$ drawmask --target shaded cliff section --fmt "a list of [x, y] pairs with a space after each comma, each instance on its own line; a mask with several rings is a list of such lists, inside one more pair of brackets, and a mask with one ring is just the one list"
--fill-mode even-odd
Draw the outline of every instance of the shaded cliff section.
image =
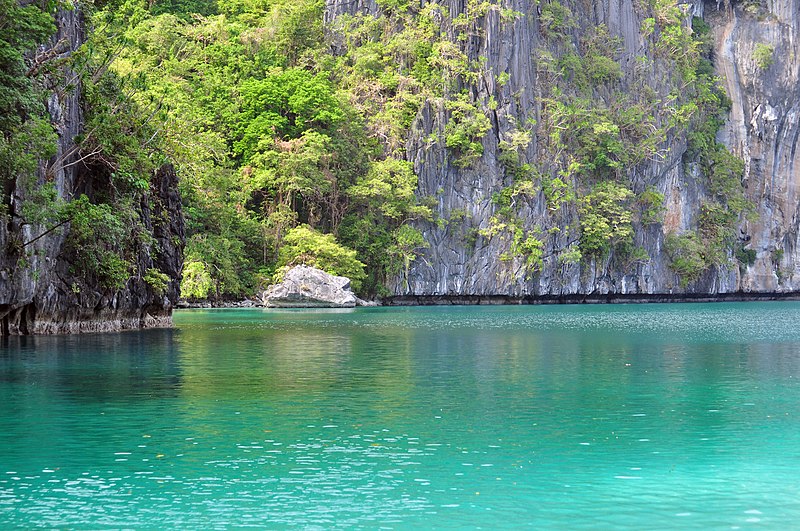
[[[435, 198], [440, 223], [417, 222], [428, 246], [417, 249], [417, 259], [390, 283], [389, 289], [396, 297], [468, 297], [495, 296], [515, 298], [657, 294], [693, 295], [751, 292], [782, 293], [800, 290], [800, 251], [798, 247], [798, 138], [800, 127], [797, 39], [800, 31], [800, 0], [655, 2], [679, 8], [689, 29], [695, 19], [709, 24], [713, 42], [710, 58], [731, 102], [728, 118], [716, 138], [745, 162], [741, 183], [756, 212], [738, 216], [735, 234], [724, 257], [688, 281], [677, 273], [666, 244], [668, 236], [697, 232], [704, 206], [715, 201], [702, 165], [690, 151], [687, 128], [667, 128], [653, 155], [632, 164], [622, 177], [638, 197], [649, 189], [663, 195], [663, 214], [656, 224], [632, 215], [633, 245], [638, 251], [625, 258], [615, 251], [571, 260], [569, 251], [580, 247], [580, 201], [554, 209], [541, 185], [533, 192], [512, 197], [522, 235], [535, 235], [542, 242], [541, 265], [526, 268], [525, 258], [510, 252], [512, 237], [492, 228], [503, 207], [497, 196], [515, 185], [516, 176], [509, 169], [503, 147], [522, 124], [530, 124], [531, 141], [518, 148], [519, 161], [537, 166], [545, 176], [565, 175], [565, 167], [549, 163], [554, 157], [547, 113], [554, 87], [563, 88], [566, 80], [553, 75], [551, 65], [574, 51], [584, 51], [596, 27], [605, 27], [618, 48], [613, 57], [622, 73], [613, 90], [596, 86], [591, 96], [612, 106], [622, 93], [635, 105], [643, 91], [653, 93], [653, 124], [660, 127], [668, 121], [671, 112], [685, 103], [675, 57], [666, 56], [647, 24], [654, 17], [653, 8], [632, 0], [611, 0], [602, 2], [510, 0], [488, 3], [493, 6], [471, 21], [475, 29], [465, 38], [444, 23], [442, 27], [470, 60], [484, 65], [477, 80], [465, 82], [462, 88], [492, 122], [488, 132], [480, 139], [482, 153], [471, 165], [458, 164], [443, 138], [453, 117], [447, 106], [432, 98], [422, 104], [408, 134], [405, 153], [419, 177], [418, 195]], [[327, 0], [327, 23], [344, 14], [376, 16], [382, 9], [375, 0]], [[553, 39], [553, 3], [567, 8], [572, 19], [562, 38]], [[438, 3], [452, 20], [476, 3], [466, 0], [443, 0]], [[736, 248], [746, 259], [737, 259]]]
[[[20, 175], [4, 193], [5, 209], [0, 233], [0, 335], [51, 334], [114, 331], [171, 325], [171, 312], [178, 298], [184, 246], [184, 224], [176, 174], [171, 165], [165, 164], [149, 177], [149, 187], [132, 198], [136, 230], [143, 231], [147, 246], [140, 246], [128, 256], [130, 276], [123, 286], [108, 288], [94, 276], [86, 274], [86, 265], [70, 246], [71, 223], [69, 219], [31, 221], [31, 205], [38, 190], [51, 186], [56, 196], [49, 201], [53, 204], [66, 205], [83, 195], [92, 203], [105, 200], [116, 191], [107, 171], [92, 165], [74, 142], [84, 131], [84, 112], [79, 78], [66, 66], [60, 66], [48, 75], [54, 89], [45, 104], [57, 136], [56, 154], [49, 160], [41, 162], [35, 176]], [[56, 33], [47, 44], [37, 49], [36, 57], [67, 58], [84, 43], [86, 36], [85, 22], [81, 10], [59, 10], [55, 15]], [[147, 271], [161, 273], [147, 281]], [[94, 227], [98, 234], [103, 234], [104, 226]], [[63, 89], [66, 83], [72, 84], [71, 90]]]

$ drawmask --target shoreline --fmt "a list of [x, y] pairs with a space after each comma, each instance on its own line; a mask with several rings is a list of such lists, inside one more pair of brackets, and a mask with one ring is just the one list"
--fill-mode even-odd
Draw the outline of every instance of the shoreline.
[[[482, 306], [522, 305], [577, 304], [637, 304], [660, 303], [703, 303], [728, 302], [800, 301], [800, 292], [736, 292], [712, 294], [702, 293], [687, 293], [621, 294], [617, 293], [597, 294], [531, 295], [522, 297], [499, 295], [404, 295], [387, 297], [377, 300], [377, 306], [396, 307], [423, 306]], [[239, 301], [228, 301], [212, 302], [208, 301], [192, 302], [182, 301], [175, 306], [174, 310], [193, 309], [225, 309], [266, 308], [261, 303], [247, 299]]]

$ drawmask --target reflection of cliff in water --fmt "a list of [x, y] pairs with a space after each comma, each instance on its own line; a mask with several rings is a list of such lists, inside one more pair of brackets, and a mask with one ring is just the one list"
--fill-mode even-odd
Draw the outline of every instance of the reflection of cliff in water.
[[2, 338], [0, 382], [40, 396], [45, 401], [51, 393], [65, 394], [76, 401], [110, 404], [120, 401], [134, 403], [139, 400], [175, 397], [182, 382], [178, 346], [175, 338], [181, 333], [171, 329], [155, 329], [139, 333], [38, 336], [15, 336]]

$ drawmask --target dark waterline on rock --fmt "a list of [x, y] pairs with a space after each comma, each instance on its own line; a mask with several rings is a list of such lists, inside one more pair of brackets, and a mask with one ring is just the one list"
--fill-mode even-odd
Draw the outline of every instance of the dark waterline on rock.
[[800, 292], [734, 292], [713, 294], [705, 293], [618, 293], [596, 294], [534, 295], [523, 297], [492, 295], [411, 295], [387, 297], [381, 300], [381, 304], [387, 306], [423, 306], [446, 305], [526, 305], [549, 304], [624, 304], [647, 303], [694, 303], [739, 302], [800, 301]]
[[[800, 301], [800, 292], [737, 292], [733, 293], [707, 294], [703, 293], [687, 294], [620, 294], [616, 293], [602, 294], [577, 294], [518, 297], [495, 295], [472, 295], [468, 296], [452, 295], [414, 295], [394, 296], [377, 299], [373, 303], [383, 306], [442, 306], [505, 305], [570, 304], [613, 304], [678, 303], [751, 302], [786, 301]], [[262, 306], [259, 300], [245, 299], [243, 300], [204, 301], [180, 301], [176, 307], [183, 310], [187, 309], [258, 308]]]

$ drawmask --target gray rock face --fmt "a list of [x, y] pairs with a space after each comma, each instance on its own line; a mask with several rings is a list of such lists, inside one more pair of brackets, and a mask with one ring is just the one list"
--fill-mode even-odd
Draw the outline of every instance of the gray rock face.
[[321, 270], [309, 266], [299, 265], [289, 270], [281, 283], [271, 286], [263, 293], [262, 298], [265, 306], [270, 307], [288, 308], [309, 307], [345, 308], [351, 308], [356, 306], [359, 300], [350, 289], [350, 278], [331, 275]]
[[376, 0], [326, 0], [325, 18], [324, 19], [325, 23], [330, 23], [338, 16], [344, 14], [349, 14], [362, 13], [374, 15], [380, 11]]
[[[758, 206], [759, 218], [743, 225], [741, 230], [752, 238], [750, 245], [757, 252], [756, 261], [741, 278], [740, 287], [747, 291], [800, 289], [800, 157], [800, 60], [797, 37], [800, 32], [800, 0], [778, 0], [752, 6], [747, 10], [737, 4], [733, 9], [721, 10], [706, 6], [705, 15], [715, 32], [717, 68], [724, 76], [725, 85], [733, 104], [727, 124], [720, 133], [721, 140], [746, 162], [745, 177], [748, 195]], [[771, 65], [758, 64], [755, 53], [758, 46], [774, 49]]]
[[[152, 177], [150, 190], [142, 195], [138, 210], [142, 228], [154, 238], [151, 250], [140, 249], [134, 258], [136, 275], [128, 280], [124, 289], [110, 290], [89, 284], [78, 274], [83, 267], [64, 249], [70, 226], [48, 232], [49, 226], [25, 223], [22, 210], [28, 189], [19, 177], [8, 194], [7, 215], [0, 227], [0, 335], [12, 335], [111, 331], [171, 325], [171, 312], [178, 298], [184, 240], [184, 224], [175, 170], [166, 164]], [[60, 199], [68, 200], [86, 191], [86, 184], [93, 181], [91, 170], [82, 164], [74, 163], [79, 155], [74, 151], [74, 138], [82, 131], [81, 88], [76, 86], [75, 90], [55, 92], [46, 104], [58, 136], [57, 155], [50, 161], [41, 163], [36, 185], [52, 180]], [[55, 17], [57, 32], [49, 46], [59, 46], [59, 53], [69, 54], [83, 44], [85, 33], [81, 9], [59, 10]], [[156, 289], [143, 280], [143, 274], [153, 267], [170, 277], [165, 289]], [[64, 71], [61, 75], [75, 83], [77, 78]]]
[[[800, 0], [772, 0], [765, 2], [702, 1], [680, 2], [688, 25], [694, 14], [709, 23], [715, 40], [713, 62], [733, 103], [729, 118], [718, 139], [746, 161], [745, 184], [747, 197], [757, 206], [757, 220], [741, 220], [738, 233], [739, 242], [757, 253], [754, 265], [739, 265], [731, 254], [729, 264], [711, 268], [695, 281], [683, 287], [664, 250], [665, 236], [695, 228], [702, 204], [712, 198], [696, 165], [686, 162], [687, 143], [684, 134], [668, 134], [656, 160], [642, 162], [628, 176], [636, 193], [650, 187], [665, 195], [666, 212], [662, 224], [646, 225], [634, 222], [635, 244], [646, 252], [650, 259], [624, 265], [607, 259], [568, 264], [558, 260], [559, 253], [576, 243], [576, 232], [557, 229], [578, 224], [576, 208], [549, 213], [543, 193], [525, 200], [519, 211], [525, 232], [539, 230], [546, 236], [542, 268], [526, 276], [521, 259], [503, 257], [510, 247], [508, 239], [485, 231], [498, 208], [491, 196], [514, 182], [502, 165], [500, 142], [519, 124], [542, 122], [542, 101], [550, 97], [540, 57], [554, 51], [540, 28], [543, 1], [508, 0], [501, 5], [521, 15], [504, 21], [498, 9], [491, 9], [474, 23], [478, 29], [465, 40], [450, 36], [472, 62], [486, 61], [479, 80], [465, 87], [474, 101], [494, 103], [483, 109], [493, 125], [482, 140], [483, 154], [475, 163], [463, 169], [455, 165], [442, 139], [450, 116], [441, 101], [429, 100], [422, 105], [407, 139], [406, 156], [419, 176], [418, 195], [437, 198], [437, 215], [446, 220], [451, 212], [459, 211], [458, 223], [416, 223], [428, 243], [406, 273], [392, 280], [388, 287], [395, 296], [561, 296], [580, 294], [717, 294], [739, 292], [783, 292], [800, 290], [800, 55], [796, 44], [800, 29]], [[648, 14], [640, 1], [626, 0], [587, 2], [560, 0], [574, 15], [576, 35], [587, 34], [601, 23], [620, 41], [624, 91], [641, 90], [629, 80], [636, 77], [666, 100], [670, 91], [666, 62], [650, 52], [640, 29]], [[374, 14], [377, 7], [371, 0], [346, 1], [328, 0], [327, 22], [344, 13]], [[543, 148], [541, 133], [520, 154], [521, 160], [546, 166], [548, 154]], [[774, 48], [774, 62], [765, 68], [753, 58], [757, 44]], [[468, 9], [464, 0], [439, 0], [439, 4], [454, 17]]]

